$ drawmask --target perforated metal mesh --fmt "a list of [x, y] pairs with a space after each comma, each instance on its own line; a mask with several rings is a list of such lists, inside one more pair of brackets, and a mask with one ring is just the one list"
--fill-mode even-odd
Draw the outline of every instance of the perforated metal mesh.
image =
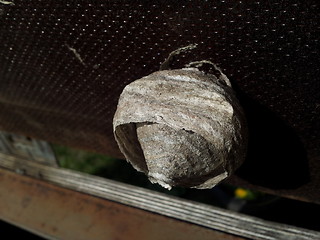
[[[192, 43], [198, 43], [197, 49], [176, 60], [174, 67], [181, 67], [183, 62], [207, 59], [215, 62], [230, 78], [247, 112], [251, 129], [263, 126], [272, 129], [270, 118], [256, 118], [251, 103], [255, 102], [272, 114], [292, 130], [302, 143], [308, 156], [310, 169], [320, 169], [320, 124], [319, 43], [319, 6], [316, 1], [277, 0], [263, 1], [160, 1], [86, 1], [43, 1], [39, 0], [23, 1], [15, 0], [11, 3], [7, 1], [0, 1], [0, 129], [19, 133], [52, 141], [93, 150], [116, 156], [120, 155], [112, 135], [112, 120], [119, 94], [127, 83], [159, 69], [160, 65], [171, 51]], [[312, 183], [320, 183], [317, 172], [311, 170]]]

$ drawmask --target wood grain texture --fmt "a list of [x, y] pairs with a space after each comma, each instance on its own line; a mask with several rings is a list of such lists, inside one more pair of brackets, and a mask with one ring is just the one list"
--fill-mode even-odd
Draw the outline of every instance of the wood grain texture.
[[[43, 181], [80, 192], [86, 193], [100, 198], [105, 199], [150, 212], [156, 213], [171, 218], [177, 219], [207, 228], [242, 237], [251, 239], [274, 240], [315, 240], [320, 239], [320, 233], [315, 231], [300, 228], [284, 224], [275, 223], [218, 208], [208, 205], [194, 202], [170, 196], [130, 185], [121, 183], [68, 170], [45, 166], [38, 163], [0, 153], [0, 167], [12, 170], [23, 169], [24, 174], [36, 178], [41, 178], [42, 181], [37, 181], [40, 183]], [[1, 170], [2, 178], [7, 171]]]
[[14, 173], [0, 168], [0, 219], [4, 220], [50, 240], [62, 239], [75, 240], [124, 240], [128, 239], [135, 240], [164, 240], [168, 239], [177, 240], [188, 240], [199, 239], [206, 240], [215, 239], [238, 240], [244, 240], [244, 238], [206, 228], [182, 221], [121, 204], [111, 201], [76, 191], [53, 185], [43, 181]]

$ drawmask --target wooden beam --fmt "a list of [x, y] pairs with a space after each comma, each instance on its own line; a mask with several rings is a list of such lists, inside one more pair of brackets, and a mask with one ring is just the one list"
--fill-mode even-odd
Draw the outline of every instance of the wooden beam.
[[[309, 240], [320, 239], [320, 233], [315, 231], [300, 228], [284, 224], [274, 223], [257, 218], [215, 207], [210, 205], [194, 202], [126, 184], [69, 170], [44, 165], [27, 159], [0, 153], [0, 166], [1, 172], [4, 177], [0, 181], [0, 201], [9, 204], [16, 199], [21, 199], [18, 197], [8, 198], [10, 191], [19, 196], [19, 191], [30, 186], [40, 186], [40, 188], [32, 189], [23, 192], [21, 197], [26, 196], [33, 197], [37, 199], [38, 195], [43, 196], [42, 191], [46, 194], [59, 193], [59, 196], [67, 195], [61, 203], [73, 201], [70, 207], [85, 204], [75, 201], [83, 196], [84, 199], [91, 198], [99, 199], [107, 204], [106, 209], [113, 209], [109, 205], [118, 204], [117, 209], [127, 208], [139, 210], [142, 218], [143, 214], [160, 217], [168, 217], [163, 219], [165, 223], [167, 220], [173, 224], [183, 221], [191, 226], [201, 226], [202, 228], [251, 239], [274, 240], [284, 239], [289, 240]], [[30, 216], [37, 211], [52, 209], [45, 215], [51, 218], [54, 212], [60, 210], [61, 206], [54, 201], [50, 206], [41, 206], [41, 198], [38, 203], [34, 206], [34, 210]], [[62, 214], [67, 214], [70, 210], [73, 224], [77, 225], [74, 229], [80, 227], [76, 223], [81, 217], [73, 218], [73, 211], [66, 207], [62, 210]], [[118, 224], [122, 225], [120, 219], [117, 224], [113, 224], [115, 220], [111, 221], [112, 226], [109, 231], [116, 231]], [[47, 199], [42, 197], [42, 201], [45, 203], [51, 199], [55, 199], [55, 195]], [[57, 217], [56, 222], [60, 224], [68, 225]], [[144, 232], [151, 227], [142, 223]], [[85, 216], [89, 217], [96, 212], [91, 211]], [[9, 186], [16, 182], [20, 182], [20, 185], [14, 186]], [[161, 226], [161, 231], [156, 230], [157, 233], [161, 235], [163, 230]], [[138, 227], [133, 223], [138, 220], [134, 218], [132, 222], [133, 226]], [[125, 219], [127, 214], [123, 214], [121, 219]], [[90, 208], [91, 203], [84, 208]], [[117, 210], [116, 215], [120, 212], [122, 210]], [[10, 170], [14, 172], [9, 172], [3, 169]], [[0, 210], [0, 217], [3, 215]], [[27, 222], [32, 221], [32, 217]], [[8, 208], [3, 207], [4, 211]], [[23, 174], [21, 176], [15, 173]], [[125, 224], [131, 224], [131, 221]], [[16, 210], [12, 207], [12, 211]]]
[[207, 240], [212, 239], [243, 240], [244, 238], [235, 236], [221, 232], [212, 230], [192, 224], [145, 211], [86, 194], [78, 192], [54, 185], [40, 180], [25, 176], [6, 170], [0, 168], [0, 218], [5, 221], [9, 222], [49, 239], [69, 239], [82, 240], [92, 239], [96, 240], [109, 239], [153, 239], [157, 240], [166, 239], [179, 239], [183, 240], [202, 239]]

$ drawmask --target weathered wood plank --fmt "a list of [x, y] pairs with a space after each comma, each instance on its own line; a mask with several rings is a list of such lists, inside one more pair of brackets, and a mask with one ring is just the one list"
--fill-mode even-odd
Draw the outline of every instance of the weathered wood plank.
[[42, 236], [46, 239], [59, 239], [80, 240], [95, 239], [93, 240], [139, 239], [150, 239], [161, 240], [170, 239], [185, 240], [202, 239], [206, 240], [215, 239], [238, 240], [244, 240], [243, 238], [212, 230], [192, 224], [145, 211], [90, 195], [78, 192], [50, 184], [40, 180], [16, 174], [0, 168], [0, 218]]
[[294, 240], [292, 239], [307, 240], [311, 240], [320, 239], [320, 233], [283, 224], [275, 223], [218, 208], [204, 204], [197, 203], [155, 192], [141, 188], [98, 177], [88, 175], [68, 170], [47, 166], [34, 162], [0, 153], [0, 167], [16, 171], [36, 178], [40, 178], [44, 181], [56, 184], [56, 185], [88, 194], [151, 212], [160, 214], [164, 216], [181, 220], [208, 228], [243, 237], [253, 239], [267, 239], [265, 240], [279, 239]]

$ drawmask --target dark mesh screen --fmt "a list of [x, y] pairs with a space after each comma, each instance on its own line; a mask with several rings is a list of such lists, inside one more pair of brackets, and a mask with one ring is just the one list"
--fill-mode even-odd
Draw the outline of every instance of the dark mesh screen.
[[275, 0], [263, 1], [128, 1], [48, 1], [34, 0], [26, 1], [0, 1], [0, 129], [73, 146], [84, 148], [115, 156], [121, 156], [113, 138], [112, 129], [112, 120], [118, 97], [125, 85], [134, 80], [159, 69], [160, 65], [171, 51], [192, 43], [198, 43], [198, 48], [176, 60], [174, 67], [180, 67], [183, 62], [207, 59], [215, 62], [229, 76], [247, 113], [250, 132], [249, 153], [247, 162], [237, 175], [249, 183], [307, 199], [320, 200], [320, 173], [320, 114], [319, 51], [319, 6], [316, 1]]

